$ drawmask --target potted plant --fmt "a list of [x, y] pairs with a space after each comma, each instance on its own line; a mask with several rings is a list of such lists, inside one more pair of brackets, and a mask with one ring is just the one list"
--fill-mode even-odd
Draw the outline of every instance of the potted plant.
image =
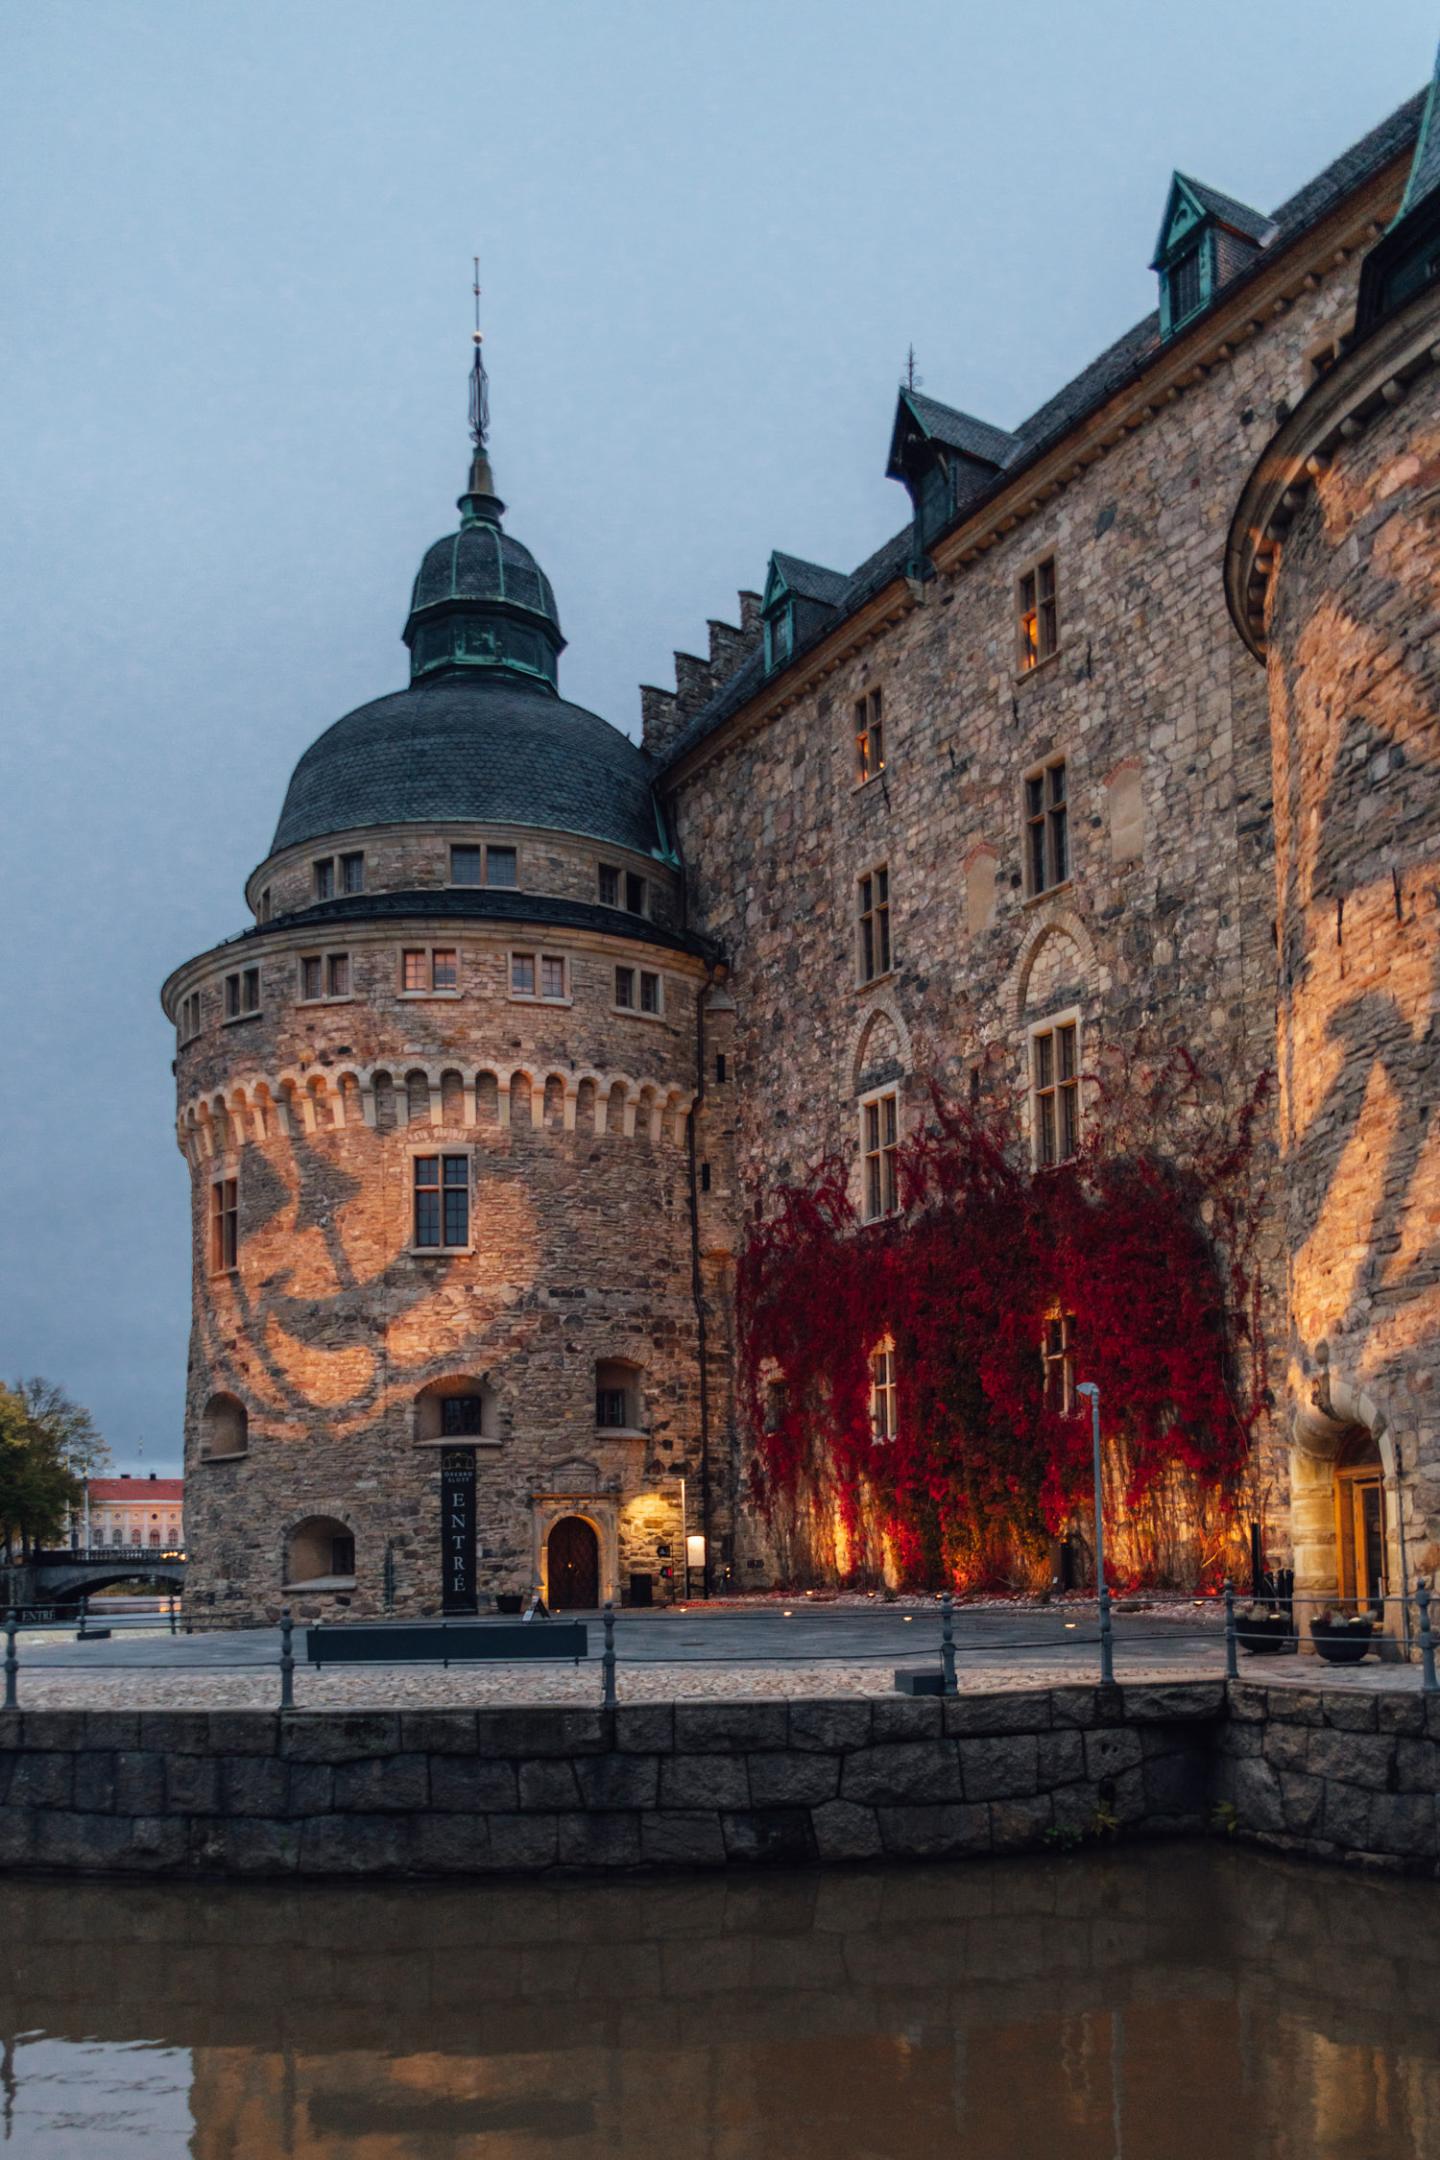
[[1236, 1608], [1236, 1637], [1241, 1648], [1251, 1654], [1274, 1654], [1294, 1646], [1293, 1622], [1289, 1613], [1275, 1605], [1257, 1602]]
[[1311, 1633], [1317, 1653], [1326, 1660], [1338, 1664], [1359, 1663], [1371, 1648], [1375, 1629], [1374, 1617], [1368, 1613], [1349, 1613], [1333, 1607], [1325, 1607], [1311, 1620]]
[[521, 1592], [498, 1592], [495, 1598], [495, 1608], [498, 1614], [512, 1616], [521, 1614], [524, 1607], [524, 1598]]

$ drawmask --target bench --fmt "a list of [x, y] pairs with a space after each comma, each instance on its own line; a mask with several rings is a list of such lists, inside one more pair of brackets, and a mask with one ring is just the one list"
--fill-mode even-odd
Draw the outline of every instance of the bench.
[[471, 1622], [319, 1624], [306, 1630], [306, 1652], [309, 1663], [319, 1668], [324, 1664], [434, 1662], [445, 1664], [490, 1660], [582, 1660], [589, 1654], [586, 1624], [585, 1623], [499, 1624]]

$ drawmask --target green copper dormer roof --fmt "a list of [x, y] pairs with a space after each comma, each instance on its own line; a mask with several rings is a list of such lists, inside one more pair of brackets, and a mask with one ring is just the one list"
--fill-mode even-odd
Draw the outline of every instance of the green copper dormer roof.
[[504, 506], [496, 494], [484, 448], [476, 450], [467, 489], [457, 503], [462, 514], [459, 530], [437, 541], [426, 552], [414, 585], [404, 640], [410, 650], [412, 682], [450, 672], [478, 671], [557, 688], [558, 658], [564, 644], [552, 587], [527, 547], [502, 529]]
[[1396, 217], [1362, 264], [1357, 308], [1355, 336], [1358, 340], [1440, 278], [1440, 54], [1438, 50], [1402, 202]]

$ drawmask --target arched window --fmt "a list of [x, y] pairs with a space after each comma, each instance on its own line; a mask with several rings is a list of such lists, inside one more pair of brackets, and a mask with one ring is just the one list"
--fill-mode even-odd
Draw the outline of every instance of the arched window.
[[248, 1417], [244, 1406], [232, 1395], [221, 1392], [212, 1396], [205, 1405], [200, 1424], [200, 1453], [202, 1459], [221, 1458], [245, 1453], [248, 1448]]
[[627, 1360], [598, 1360], [595, 1370], [595, 1419], [597, 1431], [636, 1431], [641, 1428], [642, 1414], [641, 1387], [641, 1368]]
[[466, 1441], [499, 1439], [497, 1405], [493, 1386], [481, 1376], [451, 1375], [429, 1383], [415, 1398], [415, 1441], [423, 1445], [449, 1440]]
[[303, 1521], [291, 1531], [286, 1558], [286, 1586], [293, 1588], [332, 1588], [353, 1586], [355, 1578], [356, 1559], [354, 1534], [339, 1518], [315, 1517]]

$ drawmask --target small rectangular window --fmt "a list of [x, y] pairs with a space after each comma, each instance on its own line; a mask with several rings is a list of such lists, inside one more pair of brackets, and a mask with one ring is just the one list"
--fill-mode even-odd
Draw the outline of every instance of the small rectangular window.
[[625, 966], [617, 966], [615, 972], [615, 1005], [625, 1010], [635, 1009], [635, 969]]
[[244, 969], [242, 977], [242, 1009], [245, 1014], [257, 1013], [260, 1008], [260, 972], [258, 966]]
[[1058, 613], [1058, 581], [1056, 557], [1050, 554], [1023, 572], [1017, 582], [1018, 668], [1026, 673], [1052, 656], [1059, 648]]
[[217, 1272], [232, 1272], [238, 1265], [238, 1181], [232, 1178], [217, 1181], [211, 1185], [212, 1265]]
[[412, 994], [426, 992], [453, 994], [458, 991], [458, 952], [452, 948], [407, 948], [402, 952], [401, 991]]
[[891, 1090], [862, 1103], [862, 1164], [865, 1220], [872, 1221], [894, 1213], [898, 1205], [898, 1094]]
[[327, 956], [326, 967], [326, 995], [331, 998], [348, 998], [350, 987], [350, 965], [348, 953], [335, 953]]
[[418, 1249], [463, 1249], [469, 1243], [469, 1158], [464, 1155], [428, 1155], [413, 1158], [414, 1203], [414, 1244]]
[[258, 914], [258, 919], [262, 924], [267, 923], [271, 920], [272, 910], [272, 897], [271, 888], [267, 886], [261, 891]]
[[402, 960], [402, 987], [405, 992], [418, 992], [429, 988], [428, 953], [422, 949], [405, 949]]
[[441, 1399], [441, 1433], [443, 1437], [478, 1437], [483, 1435], [484, 1398], [480, 1396], [461, 1396]]
[[517, 850], [511, 846], [488, 846], [486, 852], [486, 881], [492, 887], [515, 888], [518, 882]]
[[239, 973], [227, 975], [225, 979], [225, 1014], [227, 1019], [238, 1017], [240, 1013], [240, 980]]
[[703, 1193], [708, 1193], [711, 1189], [711, 1166], [708, 1160], [700, 1163], [700, 1188]]
[[319, 955], [303, 957], [301, 963], [301, 998], [306, 1001], [318, 1000], [322, 997], [323, 975], [323, 959]]
[[657, 972], [642, 970], [639, 978], [641, 1011], [650, 1014], [658, 1014], [661, 1010], [661, 982]]
[[870, 1414], [872, 1438], [875, 1442], [888, 1443], [896, 1437], [896, 1409], [895, 1356], [893, 1345], [887, 1340], [872, 1351], [870, 1359]]
[[1169, 323], [1173, 330], [1200, 308], [1202, 296], [1201, 251], [1198, 245], [1172, 262], [1165, 274], [1169, 300]]
[[856, 783], [862, 785], [885, 770], [885, 741], [881, 691], [877, 688], [869, 692], [858, 701], [854, 709]]
[[625, 877], [626, 899], [625, 903], [627, 911], [639, 915], [646, 914], [647, 882], [643, 876], [633, 872], [627, 872]]
[[1074, 1347], [1076, 1328], [1075, 1316], [1057, 1312], [1047, 1317], [1042, 1351], [1045, 1377], [1044, 1394], [1046, 1409], [1067, 1415], [1074, 1411], [1075, 1401]]
[[534, 997], [536, 988], [536, 963], [534, 954], [514, 953], [511, 960], [511, 992], [513, 996]]
[[1066, 762], [1062, 757], [1026, 777], [1024, 785], [1026, 834], [1025, 851], [1028, 888], [1031, 897], [1067, 881], [1070, 875], [1068, 835], [1068, 778]]
[[715, 1059], [715, 1076], [716, 1082], [721, 1084], [725, 1083], [727, 1076], [727, 1062], [725, 1053], [717, 1053]]
[[342, 891], [347, 894], [355, 894], [363, 892], [365, 888], [364, 863], [364, 851], [351, 851], [341, 855], [339, 859]]
[[566, 963], [562, 956], [542, 955], [540, 990], [542, 998], [550, 1000], [563, 1000], [566, 995]]
[[334, 896], [335, 886], [335, 867], [333, 856], [315, 860], [313, 867], [314, 898], [318, 901], [328, 901]]
[[432, 952], [432, 988], [437, 991], [454, 991], [458, 989], [458, 954], [454, 949], [437, 949]]
[[1032, 1094], [1034, 1113], [1035, 1157], [1038, 1167], [1053, 1167], [1076, 1156], [1080, 1142], [1080, 1116], [1077, 1024], [1071, 1021], [1037, 1033], [1032, 1037]]
[[892, 964], [888, 870], [887, 866], [879, 866], [861, 876], [858, 883], [859, 973], [862, 984], [890, 972]]
[[478, 886], [482, 883], [482, 851], [479, 845], [462, 844], [450, 846], [450, 882], [455, 885]]
[[336, 1577], [353, 1577], [355, 1572], [355, 1542], [353, 1536], [346, 1534], [333, 1536], [330, 1541], [331, 1555], [331, 1576]]
[[598, 896], [601, 904], [616, 907], [620, 906], [620, 888], [621, 874], [617, 866], [601, 863], [598, 867]]
[[626, 1397], [624, 1388], [602, 1387], [596, 1391], [596, 1424], [603, 1429], [624, 1429], [628, 1423]]

